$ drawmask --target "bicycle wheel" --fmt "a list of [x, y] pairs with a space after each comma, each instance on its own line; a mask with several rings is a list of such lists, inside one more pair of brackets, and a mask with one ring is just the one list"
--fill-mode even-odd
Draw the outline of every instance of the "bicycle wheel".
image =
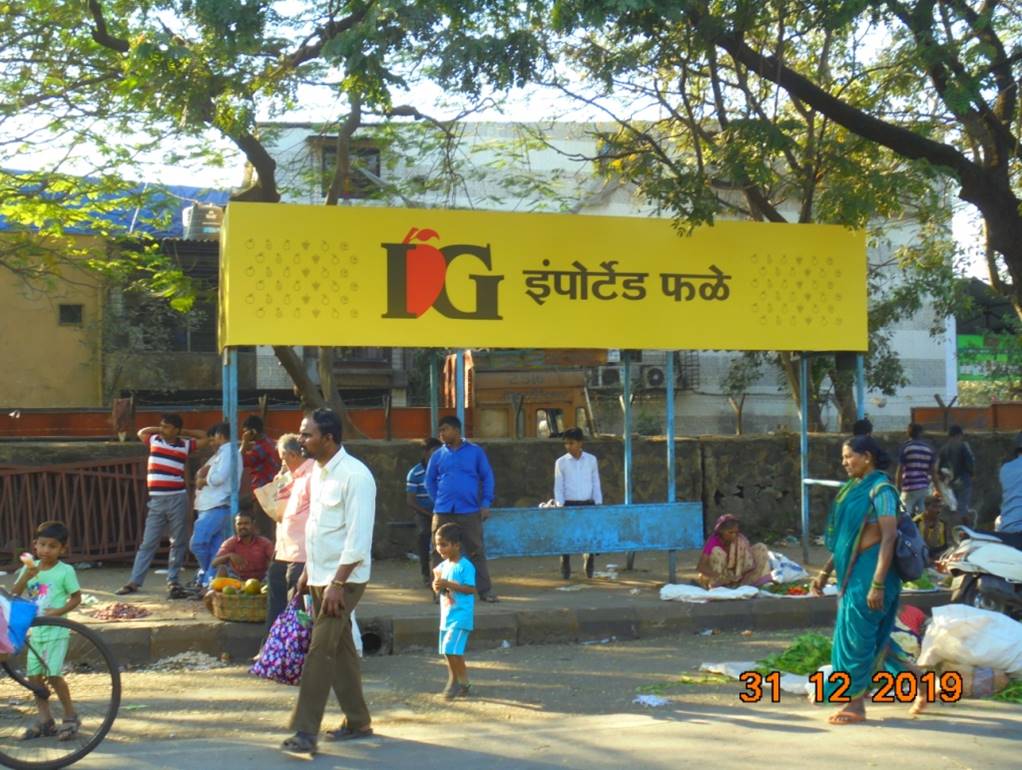
[[[112, 726], [120, 706], [121, 684], [119, 668], [107, 646], [97, 633], [80, 624], [61, 617], [37, 617], [30, 628], [26, 642], [21, 651], [0, 664], [0, 763], [9, 768], [42, 770], [64, 767], [78, 761], [98, 746]], [[58, 729], [65, 715], [60, 682], [53, 677], [58, 673], [66, 685], [66, 693], [81, 722], [77, 734], [66, 740], [60, 740], [59, 736], [25, 737], [27, 731], [41, 721], [36, 695], [30, 687], [39, 685], [32, 675], [43, 676], [50, 696], [47, 702]]]

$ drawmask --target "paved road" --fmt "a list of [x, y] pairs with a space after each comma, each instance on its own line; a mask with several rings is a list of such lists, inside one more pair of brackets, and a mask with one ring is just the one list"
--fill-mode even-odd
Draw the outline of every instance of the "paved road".
[[[1019, 731], [1022, 726], [1018, 710], [985, 704], [956, 708], [954, 717], [924, 722], [889, 718], [875, 725], [842, 730], [828, 728], [817, 715], [797, 714], [788, 709], [681, 707], [648, 714], [613, 714], [540, 720], [535, 724], [490, 724], [437, 728], [384, 725], [379, 738], [353, 746], [325, 746], [312, 764], [324, 768], [416, 769], [485, 768], [489, 770], [528, 770], [561, 767], [613, 770], [640, 768], [672, 770], [704, 763], [709, 767], [747, 770], [751, 766], [822, 768], [890, 767], [899, 770], [931, 770], [935, 768], [1019, 768]], [[302, 766], [300, 761], [281, 756], [276, 750], [276, 738], [258, 735], [247, 741], [186, 740], [112, 746], [82, 762], [78, 767], [145, 770], [160, 768], [249, 768], [256, 770]]]
[[[691, 684], [679, 680], [679, 674], [696, 670], [701, 661], [757, 659], [786, 645], [791, 635], [775, 633], [744, 637], [734, 634], [598, 645], [527, 647], [482, 652], [470, 660], [475, 697], [447, 705], [434, 694], [443, 685], [444, 667], [434, 655], [409, 655], [365, 660], [366, 688], [378, 735], [371, 740], [340, 746], [325, 743], [313, 764], [281, 756], [277, 750], [295, 690], [255, 680], [239, 668], [174, 673], [128, 673], [124, 710], [109, 741], [77, 767], [110, 770], [170, 768], [281, 768], [302, 767], [430, 770], [434, 768], [485, 768], [489, 770], [526, 770], [562, 767], [602, 770], [678, 768], [699, 764], [723, 768], [842, 768], [887, 767], [899, 770], [946, 768], [1017, 768], [1022, 747], [1022, 707], [978, 700], [934, 708], [921, 720], [908, 719], [905, 706], [873, 706], [868, 724], [834, 728], [825, 723], [826, 710], [786, 695], [780, 704], [741, 704], [734, 684]], [[665, 706], [649, 709], [632, 703], [637, 690], [658, 693], [669, 700]], [[335, 725], [337, 712], [329, 715], [327, 726]]]

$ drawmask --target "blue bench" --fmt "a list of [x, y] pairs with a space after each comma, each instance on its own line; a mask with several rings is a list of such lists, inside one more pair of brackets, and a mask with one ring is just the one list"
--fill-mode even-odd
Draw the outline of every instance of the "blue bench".
[[553, 508], [494, 508], [484, 527], [484, 536], [487, 558], [561, 555], [583, 553], [612, 553], [656, 550], [668, 552], [668, 581], [676, 582], [676, 550], [698, 548], [703, 546], [703, 505], [699, 502], [676, 502]]

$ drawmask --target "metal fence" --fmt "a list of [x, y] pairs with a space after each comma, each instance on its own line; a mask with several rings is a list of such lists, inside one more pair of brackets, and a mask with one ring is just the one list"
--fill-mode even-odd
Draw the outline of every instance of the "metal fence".
[[48, 466], [0, 467], [0, 559], [5, 563], [15, 562], [19, 554], [30, 549], [36, 527], [45, 520], [59, 520], [67, 525], [70, 532], [68, 562], [105, 560], [113, 561], [133, 559], [143, 532], [147, 499], [145, 458], [111, 459]]

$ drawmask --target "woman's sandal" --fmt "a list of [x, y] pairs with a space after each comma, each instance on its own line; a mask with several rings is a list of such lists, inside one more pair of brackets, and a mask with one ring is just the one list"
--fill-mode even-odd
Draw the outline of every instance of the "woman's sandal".
[[77, 737], [81, 726], [81, 720], [80, 716], [76, 715], [71, 718], [65, 718], [56, 732], [59, 741], [68, 741]]
[[51, 719], [45, 722], [38, 721], [24, 731], [20, 740], [30, 740], [45, 737], [51, 737], [57, 734], [57, 729], [54, 720]]
[[284, 753], [306, 757], [311, 757], [317, 752], [317, 744], [316, 739], [297, 733], [295, 735], [283, 741], [281, 745], [281, 749]]

